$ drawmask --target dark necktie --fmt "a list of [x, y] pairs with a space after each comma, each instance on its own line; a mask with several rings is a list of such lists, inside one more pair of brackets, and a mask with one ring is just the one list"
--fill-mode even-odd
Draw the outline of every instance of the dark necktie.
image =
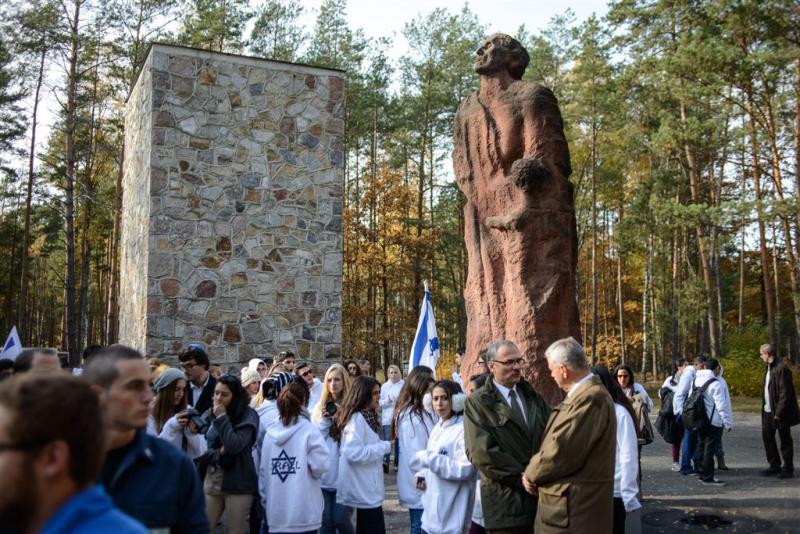
[[517, 396], [514, 390], [512, 388], [509, 392], [509, 397], [511, 410], [513, 414], [518, 416], [520, 422], [527, 423], [519, 403], [517, 400]]

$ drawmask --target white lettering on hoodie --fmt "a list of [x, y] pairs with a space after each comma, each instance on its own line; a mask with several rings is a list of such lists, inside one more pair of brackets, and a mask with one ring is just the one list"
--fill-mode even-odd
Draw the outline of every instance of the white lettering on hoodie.
[[[320, 529], [324, 504], [321, 489], [321, 479], [329, 466], [329, 452], [317, 427], [302, 415], [296, 423], [288, 427], [284, 426], [280, 420], [275, 421], [267, 428], [261, 450], [261, 459], [258, 475], [259, 491], [267, 517], [269, 529], [274, 532], [305, 532]], [[302, 496], [302, 505], [298, 505], [297, 496]]]

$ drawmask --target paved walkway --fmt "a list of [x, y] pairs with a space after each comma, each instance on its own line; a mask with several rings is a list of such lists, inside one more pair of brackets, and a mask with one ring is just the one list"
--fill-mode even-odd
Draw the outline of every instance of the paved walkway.
[[[704, 486], [694, 477], [686, 477], [671, 471], [671, 447], [658, 437], [656, 442], [644, 447], [642, 460], [644, 501], [642, 532], [646, 534], [687, 532], [800, 533], [800, 478], [781, 480], [759, 476], [759, 471], [767, 467], [761, 440], [759, 414], [735, 413], [735, 429], [723, 437], [726, 461], [731, 470], [717, 473], [718, 478], [728, 482], [728, 486], [720, 488]], [[384, 508], [388, 533], [408, 532], [408, 513], [397, 505], [395, 480], [392, 474], [386, 478], [386, 498]], [[796, 463], [800, 458], [800, 433], [797, 426], [793, 430]]]

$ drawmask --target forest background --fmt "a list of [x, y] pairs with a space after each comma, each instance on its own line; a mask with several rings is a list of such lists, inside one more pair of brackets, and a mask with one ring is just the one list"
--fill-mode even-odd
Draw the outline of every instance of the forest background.
[[[465, 340], [466, 319], [462, 294], [467, 268], [463, 237], [463, 198], [451, 176], [452, 120], [459, 102], [478, 85], [471, 61], [487, 30], [468, 5], [456, 12], [436, 8], [415, 18], [401, 29], [409, 47], [398, 61], [389, 58], [390, 38], [368, 38], [363, 30], [348, 26], [346, 0], [324, 0], [311, 25], [299, 0], [265, 0], [255, 5], [245, 0], [13, 0], [0, 9], [0, 251], [0, 332], [17, 325], [24, 345], [56, 346], [75, 355], [83, 345], [116, 341], [124, 102], [151, 40], [344, 69], [347, 74], [343, 321], [343, 355], [370, 358], [377, 367], [406, 361], [415, 331], [423, 280], [429, 280], [445, 363]], [[559, 99], [571, 150], [579, 237], [578, 293], [584, 342], [594, 360], [609, 365], [627, 362], [641, 373], [665, 375], [677, 358], [703, 354], [721, 358], [734, 394], [757, 394], [761, 383], [758, 345], [771, 339], [785, 356], [798, 362], [800, 340], [800, 6], [793, 0], [614, 0], [605, 15], [579, 22], [569, 9], [535, 33], [521, 26], [513, 31], [532, 56], [525, 78], [549, 86]], [[58, 119], [43, 144], [36, 136], [46, 94], [54, 95]]]

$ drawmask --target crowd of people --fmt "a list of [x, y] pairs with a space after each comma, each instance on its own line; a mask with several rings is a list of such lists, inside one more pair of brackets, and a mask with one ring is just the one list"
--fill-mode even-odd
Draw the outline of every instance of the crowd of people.
[[[214, 532], [222, 520], [229, 533], [384, 533], [384, 474], [396, 471], [398, 503], [409, 512], [410, 533], [641, 532], [641, 449], [653, 439], [648, 416], [654, 404], [629, 367], [590, 367], [581, 344], [569, 337], [553, 343], [545, 352], [551, 377], [563, 392], [563, 401], [552, 407], [522, 376], [524, 358], [513, 341], [499, 340], [480, 353], [477, 373], [462, 382], [458, 361], [451, 377], [438, 380], [430, 367], [416, 366], [403, 379], [400, 367], [389, 365], [384, 385], [375, 380], [368, 362], [348, 360], [329, 364], [320, 381], [313, 365], [285, 351], [272, 360], [253, 359], [239, 373], [225, 373], [211, 362], [202, 345], [189, 345], [178, 357], [179, 367], [170, 366], [126, 346], [88, 347], [82, 369], [65, 374], [54, 350], [27, 349], [10, 367], [3, 363], [0, 392], [0, 511], [3, 533]], [[658, 430], [673, 447], [674, 470], [686, 475], [697, 474], [702, 484], [723, 485], [714, 473], [727, 469], [721, 437], [734, 426], [730, 398], [719, 361], [698, 357], [690, 364], [683, 361], [661, 387]], [[762, 419], [768, 468], [764, 474], [785, 478], [793, 477], [791, 427], [800, 421], [790, 370], [779, 361], [772, 345], [764, 345], [760, 354], [766, 365]]]

